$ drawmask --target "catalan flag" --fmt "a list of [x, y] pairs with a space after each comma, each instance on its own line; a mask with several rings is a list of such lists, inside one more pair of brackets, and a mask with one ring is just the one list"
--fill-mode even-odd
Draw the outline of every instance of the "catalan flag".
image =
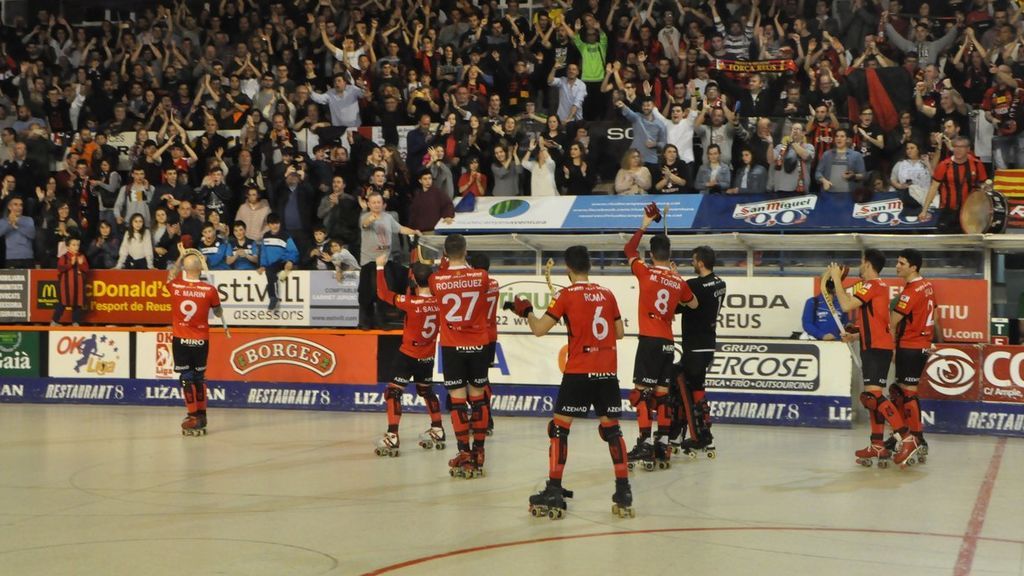
[[996, 171], [993, 187], [997, 191], [1002, 193], [1007, 199], [1009, 212], [1008, 217], [1008, 228], [1024, 229], [1024, 169], [1002, 169]]

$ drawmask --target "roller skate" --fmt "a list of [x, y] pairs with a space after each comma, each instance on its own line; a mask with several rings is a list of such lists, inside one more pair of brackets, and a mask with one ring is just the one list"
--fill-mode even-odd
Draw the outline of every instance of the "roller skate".
[[654, 443], [654, 461], [657, 468], [661, 470], [668, 469], [671, 467], [672, 448], [666, 435]]
[[494, 421], [493, 417], [490, 417], [488, 422], [487, 431], [487, 436], [493, 436], [494, 432]]
[[716, 459], [716, 449], [713, 443], [713, 437], [709, 434], [698, 439], [686, 439], [681, 442], [680, 447], [681, 451], [692, 460], [697, 459], [699, 453], [703, 452], [708, 459]]
[[419, 446], [425, 449], [432, 449], [443, 450], [446, 445], [446, 437], [444, 429], [441, 427], [432, 427], [419, 435]]
[[475, 473], [475, 466], [473, 454], [467, 450], [462, 450], [455, 457], [449, 460], [449, 471], [451, 477], [470, 479], [477, 477]]
[[545, 489], [536, 494], [529, 497], [529, 511], [532, 517], [540, 518], [545, 516], [552, 520], [563, 519], [567, 509], [566, 498], [572, 498], [573, 493], [558, 486], [554, 486], [549, 480], [546, 485]]
[[375, 455], [383, 457], [395, 457], [399, 456], [399, 436], [395, 433], [387, 432], [378, 441], [375, 450]]
[[181, 422], [182, 436], [205, 436], [207, 432], [206, 427], [207, 422], [205, 416], [199, 415], [189, 415]]
[[855, 451], [856, 463], [866, 467], [871, 467], [873, 463], [879, 468], [887, 468], [892, 455], [891, 451], [885, 448], [884, 444], [874, 444], [874, 443], [863, 449]]
[[616, 481], [616, 490], [612, 497], [613, 504], [611, 510], [613, 515], [623, 518], [631, 518], [635, 517], [635, 511], [632, 507], [632, 495], [630, 487], [628, 483], [621, 483]]
[[924, 464], [927, 462], [928, 450], [928, 446], [927, 442], [922, 435], [918, 437], [918, 442], [919, 446], [918, 450], [917, 457], [918, 464]]
[[680, 431], [674, 435], [670, 437], [669, 442], [673, 454], [678, 454], [681, 450], [681, 444], [684, 440], [684, 434]]
[[484, 468], [485, 454], [484, 447], [482, 446], [474, 446], [471, 452], [473, 469], [471, 473], [473, 478], [485, 476]]
[[917, 464], [918, 460], [919, 445], [917, 438], [911, 434], [901, 441], [899, 452], [893, 456], [893, 462], [900, 466], [901, 469]]
[[631, 471], [638, 465], [647, 471], [653, 471], [655, 466], [654, 461], [654, 448], [653, 444], [646, 442], [644, 439], [638, 438], [637, 443], [633, 449], [627, 455], [627, 468]]

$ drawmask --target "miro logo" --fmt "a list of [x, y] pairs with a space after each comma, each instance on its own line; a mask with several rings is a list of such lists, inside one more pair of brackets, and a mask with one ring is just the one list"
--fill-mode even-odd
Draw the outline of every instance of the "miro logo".
[[503, 219], [512, 218], [525, 214], [529, 210], [530, 206], [528, 201], [517, 199], [511, 199], [498, 202], [489, 208], [489, 214], [494, 217]]

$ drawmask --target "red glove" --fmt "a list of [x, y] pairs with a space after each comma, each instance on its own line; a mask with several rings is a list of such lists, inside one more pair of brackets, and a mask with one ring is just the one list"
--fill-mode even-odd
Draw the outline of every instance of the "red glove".
[[510, 311], [521, 318], [525, 318], [533, 312], [533, 305], [529, 300], [516, 296], [513, 302], [504, 302], [503, 309]]
[[661, 212], [658, 207], [656, 203], [652, 202], [644, 207], [645, 216], [652, 218], [655, 223], [660, 222], [661, 218]]
[[439, 264], [438, 270], [441, 271], [447, 270], [449, 267], [449, 261], [447, 257], [448, 256], [442, 256], [442, 257]]

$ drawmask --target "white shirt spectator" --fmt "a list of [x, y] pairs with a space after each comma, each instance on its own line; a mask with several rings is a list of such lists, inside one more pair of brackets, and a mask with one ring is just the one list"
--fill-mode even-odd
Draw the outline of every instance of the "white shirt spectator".
[[[557, 111], [557, 115], [563, 123], [571, 121], [583, 119], [583, 103], [587, 95], [587, 89], [585, 83], [578, 78], [571, 81], [563, 76], [552, 79], [550, 85], [558, 88], [559, 101]], [[570, 117], [570, 111], [575, 105], [575, 114]]]

